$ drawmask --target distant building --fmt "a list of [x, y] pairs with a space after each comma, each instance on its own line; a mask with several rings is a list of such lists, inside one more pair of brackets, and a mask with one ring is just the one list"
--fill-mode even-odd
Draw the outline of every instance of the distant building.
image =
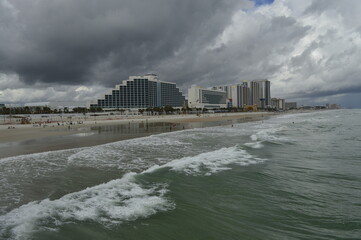
[[250, 82], [250, 105], [252, 105], [254, 104], [260, 107], [261, 103], [260, 101], [259, 88], [259, 84], [256, 82]]
[[5, 104], [0, 104], [0, 108], [4, 108], [5, 106]]
[[297, 109], [297, 102], [285, 102], [285, 109], [288, 110]]
[[250, 89], [247, 81], [244, 81], [240, 84], [229, 85], [213, 87], [210, 89], [215, 90], [220, 90], [226, 92], [227, 99], [227, 106], [229, 107], [242, 108], [246, 103], [246, 105], [250, 104]]
[[250, 81], [250, 100], [251, 98], [250, 104], [256, 104], [258, 108], [265, 108], [271, 106], [271, 100], [270, 85], [270, 81], [266, 79], [263, 79], [259, 80], [254, 80]]
[[271, 102], [272, 107], [276, 109], [277, 110], [286, 110], [285, 103], [285, 99], [277, 98], [273, 98], [272, 97]]
[[227, 99], [232, 99], [231, 85], [224, 85], [226, 86], [221, 86], [211, 87], [212, 90], [218, 90], [226, 92], [226, 95]]
[[188, 104], [190, 108], [207, 108], [211, 109], [216, 108], [226, 108], [227, 106], [227, 94], [226, 92], [221, 90], [207, 89], [195, 85], [191, 85], [193, 86], [188, 90]]
[[327, 109], [342, 109], [342, 106], [337, 104], [326, 104], [325, 107]]
[[250, 102], [250, 90], [247, 82], [243, 82], [242, 84], [238, 84], [234, 85], [231, 86], [231, 92], [233, 107], [239, 108], [243, 108], [244, 105], [248, 105]]
[[90, 104], [90, 107], [100, 107], [104, 109], [142, 108], [149, 108], [169, 106], [176, 107], [183, 107], [185, 100], [185, 98], [175, 83], [160, 81], [157, 75], [153, 74], [149, 74], [142, 76], [130, 76], [128, 80], [124, 80], [122, 84], [118, 85], [102, 98], [97, 100], [97, 103]]
[[340, 109], [341, 107], [339, 105], [335, 104], [330, 104], [328, 108], [331, 109]]
[[271, 98], [270, 85], [270, 81], [266, 79], [262, 79], [260, 80], [244, 81], [240, 84], [228, 85], [222, 86], [212, 87], [212, 90], [220, 90], [225, 92], [228, 99], [229, 99], [228, 103], [237, 108], [242, 108], [246, 105], [252, 105], [256, 104], [258, 108], [263, 108], [271, 107]]

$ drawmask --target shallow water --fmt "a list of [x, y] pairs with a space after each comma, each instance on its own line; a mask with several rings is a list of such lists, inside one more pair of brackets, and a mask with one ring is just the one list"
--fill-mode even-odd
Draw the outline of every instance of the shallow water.
[[176, 123], [164, 122], [149, 122], [145, 120], [138, 122], [131, 120], [127, 122], [102, 125], [102, 124], [90, 126], [84, 125], [78, 125], [69, 129], [67, 126], [58, 128], [46, 127], [48, 128], [40, 129], [34, 128], [32, 134], [37, 136], [37, 131], [47, 131], [48, 136], [44, 137], [37, 137], [30, 139], [9, 141], [4, 136], [0, 142], [0, 158], [36, 153], [47, 151], [53, 151], [74, 148], [86, 147], [115, 142], [128, 139], [148, 136], [168, 132], [172, 132], [186, 129], [228, 125], [235, 123], [240, 123], [246, 121], [253, 121], [268, 118], [269, 115], [265, 114], [259, 114], [259, 116], [244, 116], [239, 119], [215, 121], [184, 122], [175, 124]]
[[285, 115], [262, 121], [173, 132], [116, 142], [92, 147], [41, 153], [0, 159], [0, 239], [358, 239], [361, 235], [361, 110], [339, 110], [303, 114]]

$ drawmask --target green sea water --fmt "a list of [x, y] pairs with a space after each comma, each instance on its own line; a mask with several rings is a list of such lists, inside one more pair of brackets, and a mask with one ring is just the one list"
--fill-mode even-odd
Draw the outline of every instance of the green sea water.
[[91, 147], [32, 154], [0, 159], [0, 239], [192, 239], [361, 239], [361, 110], [337, 110], [319, 112], [281, 115], [267, 120], [222, 126], [193, 129], [150, 136]]

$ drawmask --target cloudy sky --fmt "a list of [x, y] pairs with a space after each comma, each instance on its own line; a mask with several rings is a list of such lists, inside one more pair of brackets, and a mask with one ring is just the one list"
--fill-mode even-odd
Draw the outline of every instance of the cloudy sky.
[[312, 104], [339, 103], [346, 107], [361, 107], [361, 1], [357, 0], [205, 0], [65, 0], [0, 0], [0, 102], [7, 103], [72, 100], [77, 101], [93, 100], [131, 75], [155, 73], [164, 81], [176, 82], [184, 93], [191, 84], [207, 86], [238, 83], [244, 80], [266, 78], [271, 81], [272, 97], [279, 97], [305, 105]]

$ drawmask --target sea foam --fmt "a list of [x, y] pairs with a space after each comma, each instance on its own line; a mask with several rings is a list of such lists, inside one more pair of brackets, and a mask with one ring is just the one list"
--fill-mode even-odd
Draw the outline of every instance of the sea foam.
[[253, 156], [246, 151], [236, 146], [227, 148], [223, 148], [213, 151], [174, 160], [160, 166], [156, 165], [139, 174], [133, 173], [129, 173], [120, 179], [115, 180], [66, 195], [58, 199], [54, 200], [44, 199], [46, 200], [31, 202], [13, 210], [0, 217], [0, 237], [15, 239], [27, 239], [30, 234], [36, 231], [47, 230], [51, 229], [55, 230], [60, 226], [64, 224], [79, 221], [92, 221], [97, 222], [106, 226], [147, 217], [161, 211], [166, 211], [175, 208], [175, 204], [164, 195], [168, 192], [166, 184], [156, 184], [146, 187], [139, 185], [136, 181], [136, 176], [143, 174], [149, 174], [159, 169], [167, 169], [189, 175], [211, 175], [218, 172], [230, 169], [230, 164], [236, 164], [244, 166], [261, 162], [265, 160]]
[[237, 146], [233, 146], [235, 147], [224, 148], [214, 151], [199, 154], [199, 155], [181, 158], [182, 159], [177, 159], [160, 166], [154, 166], [143, 172], [148, 173], [164, 168], [168, 168], [172, 171], [181, 172], [185, 173], [189, 175], [200, 175], [198, 174], [210, 175], [217, 172], [232, 169], [228, 166], [231, 164], [235, 164], [244, 166], [257, 163], [265, 161], [264, 159], [258, 158], [253, 156], [246, 151], [242, 149]]
[[257, 141], [255, 142], [245, 143], [244, 145], [251, 148], [258, 149], [263, 148], [264, 146], [262, 143], [262, 141]]
[[[185, 156], [181, 154], [186, 149], [189, 155], [193, 148], [189, 140], [194, 141], [193, 137], [202, 134], [202, 139], [209, 138], [209, 134], [215, 132], [213, 138], [218, 139], [218, 134], [223, 134], [219, 128], [209, 128], [173, 133], [169, 133], [112, 143], [89, 148], [84, 148], [30, 155], [4, 161], [8, 163], [15, 161], [19, 164], [36, 163], [36, 167], [48, 171], [54, 170], [54, 166], [46, 166], [50, 164], [57, 164], [59, 169], [75, 165], [84, 166], [90, 165], [97, 168], [108, 167], [113, 167], [123, 162], [122, 158], [125, 157], [129, 166], [123, 169], [128, 172], [133, 163], [137, 165], [143, 165], [144, 173], [148, 174], [159, 169], [165, 169], [188, 175], [210, 175], [230, 169], [232, 165], [237, 164], [243, 166], [262, 162], [265, 160], [253, 156], [239, 146], [225, 147], [212, 151], [200, 153], [198, 148], [194, 149], [196, 154], [192, 156]], [[46, 199], [41, 201], [33, 201], [11, 211], [0, 217], [0, 238], [26, 239], [32, 232], [51, 228], [55, 229], [64, 224], [79, 221], [94, 221], [106, 226], [149, 216], [158, 212], [173, 209], [176, 205], [166, 197], [167, 187], [164, 183], [145, 187], [138, 184], [135, 178], [138, 174], [133, 173], [126, 175], [122, 178], [77, 192], [71, 193], [55, 200]], [[236, 128], [226, 128], [228, 136], [232, 131], [236, 136], [245, 135], [247, 131]], [[156, 163], [155, 158], [150, 161], [145, 157], [149, 151], [157, 151], [157, 155], [160, 160]], [[44, 172], [39, 172], [39, 176], [44, 176]], [[45, 166], [37, 166], [39, 164], [43, 165], [45, 161]], [[33, 161], [27, 161], [30, 157]], [[207, 149], [211, 149], [210, 145]], [[140, 155], [142, 159], [138, 159]]]
[[251, 135], [250, 136], [251, 140], [254, 141], [259, 141], [263, 142], [265, 141], [273, 143], [282, 143], [288, 142], [292, 141], [288, 138], [281, 136], [277, 135], [277, 132], [279, 132], [283, 130], [284, 128], [283, 126], [279, 127], [275, 127], [276, 126], [273, 127], [262, 129]]
[[146, 217], [161, 211], [169, 210], [174, 208], [174, 204], [165, 197], [167, 190], [165, 184], [155, 185], [145, 188], [134, 182], [136, 173], [129, 173], [120, 179], [114, 180], [107, 183], [88, 188], [84, 190], [66, 195], [59, 199], [53, 200], [46, 199], [39, 202], [35, 201], [22, 206], [0, 217], [0, 237], [12, 239], [27, 239], [32, 232], [39, 231], [51, 228], [56, 230], [58, 226], [68, 223], [87, 220], [97, 222], [106, 226], [119, 223], [125, 221], [132, 221], [136, 219]]

